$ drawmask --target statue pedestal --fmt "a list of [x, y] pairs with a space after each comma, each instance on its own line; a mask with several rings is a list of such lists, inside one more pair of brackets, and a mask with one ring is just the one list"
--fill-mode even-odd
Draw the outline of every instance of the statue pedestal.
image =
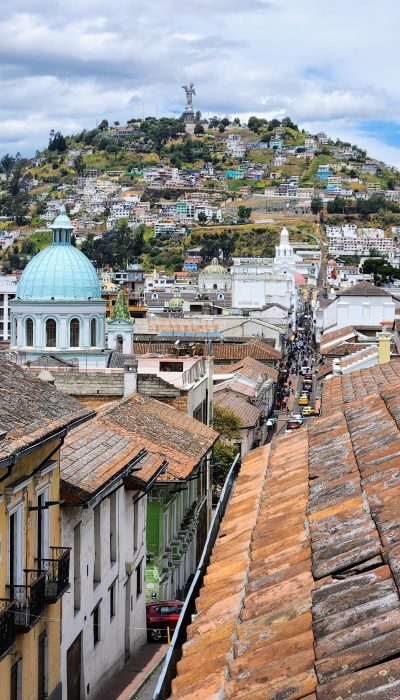
[[193, 134], [194, 133], [195, 123], [195, 115], [193, 109], [189, 107], [190, 108], [186, 107], [184, 113], [182, 114], [182, 118], [185, 124], [185, 128], [187, 133]]

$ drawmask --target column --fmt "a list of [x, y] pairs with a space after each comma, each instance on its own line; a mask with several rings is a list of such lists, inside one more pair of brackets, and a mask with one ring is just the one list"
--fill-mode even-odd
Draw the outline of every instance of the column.
[[67, 326], [66, 314], [60, 314], [60, 317], [58, 331], [58, 336], [56, 345], [61, 349], [67, 349], [69, 346], [69, 330]]
[[4, 313], [3, 320], [3, 337], [4, 341], [8, 340], [9, 335], [8, 330], [9, 314], [8, 295], [6, 292], [4, 295], [3, 315]]

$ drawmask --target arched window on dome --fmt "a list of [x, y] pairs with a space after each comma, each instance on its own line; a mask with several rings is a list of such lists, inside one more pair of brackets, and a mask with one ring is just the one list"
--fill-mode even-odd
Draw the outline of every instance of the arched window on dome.
[[46, 347], [56, 347], [56, 339], [57, 325], [55, 319], [48, 319], [45, 326], [46, 332]]
[[90, 323], [90, 346], [92, 347], [96, 347], [97, 343], [97, 323], [95, 318], [93, 318]]
[[79, 347], [80, 343], [80, 324], [79, 319], [75, 318], [73, 318], [70, 322], [70, 347], [74, 348]]
[[32, 318], [27, 318], [25, 322], [25, 345], [28, 347], [33, 347], [34, 342], [33, 341], [33, 322]]
[[14, 319], [13, 328], [14, 339], [13, 344], [16, 345], [17, 345], [18, 339], [18, 323], [16, 318]]

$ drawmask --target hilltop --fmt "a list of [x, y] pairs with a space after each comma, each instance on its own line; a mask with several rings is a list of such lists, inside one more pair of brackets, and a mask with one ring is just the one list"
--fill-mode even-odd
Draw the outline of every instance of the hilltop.
[[288, 118], [268, 121], [251, 116], [247, 124], [215, 117], [206, 122], [197, 112], [193, 134], [187, 134], [182, 121], [170, 118], [131, 120], [125, 125], [103, 121], [96, 128], [68, 136], [52, 131], [47, 146], [30, 159], [6, 155], [0, 161], [2, 185], [0, 200], [1, 227], [5, 232], [0, 242], [7, 247], [3, 254], [3, 270], [22, 269], [30, 257], [51, 240], [46, 227], [63, 205], [74, 220], [77, 244], [98, 264], [124, 265], [127, 259], [138, 259], [146, 267], [163, 266], [171, 271], [181, 269], [186, 249], [199, 245], [206, 251], [205, 259], [221, 252], [225, 255], [272, 255], [280, 226], [288, 223], [295, 240], [311, 240], [321, 233], [316, 222], [337, 225], [347, 221], [384, 229], [391, 236], [391, 227], [400, 225], [400, 172], [369, 156], [356, 145], [332, 140], [325, 133], [307, 134]]

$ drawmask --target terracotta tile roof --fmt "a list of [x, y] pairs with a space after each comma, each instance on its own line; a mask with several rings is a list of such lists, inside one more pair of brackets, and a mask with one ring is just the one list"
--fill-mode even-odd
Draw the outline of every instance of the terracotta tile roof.
[[64, 488], [84, 498], [93, 493], [125, 467], [144, 449], [149, 453], [148, 457], [139, 463], [140, 470], [134, 473], [133, 478], [144, 485], [155, 475], [164, 460], [169, 461], [166, 470], [159, 480], [186, 479], [207, 453], [219, 435], [209, 427], [174, 408], [150, 398], [137, 394], [131, 394], [124, 399], [106, 406], [93, 420], [77, 428], [67, 437], [61, 457], [61, 474]]
[[[233, 360], [236, 362], [243, 359], [248, 356], [260, 361], [264, 361], [277, 360], [282, 358], [282, 352], [272, 347], [267, 343], [260, 340], [253, 339], [247, 342], [212, 342], [212, 354], [216, 360]], [[133, 345], [133, 350], [135, 354], [140, 355], [149, 353], [166, 354], [170, 354], [174, 343], [176, 339], [175, 338], [168, 342], [135, 342]], [[204, 355], [206, 351], [205, 343], [195, 341], [193, 344], [193, 350], [195, 355]]]
[[75, 400], [34, 376], [27, 370], [4, 360], [0, 360], [0, 432], [6, 432], [5, 436], [0, 440], [0, 459], [6, 458], [69, 425], [80, 418], [90, 415], [90, 412]]
[[213, 398], [214, 404], [230, 410], [237, 415], [241, 422], [241, 427], [244, 428], [253, 427], [257, 422], [262, 412], [262, 409], [250, 403], [244, 398], [229, 390], [225, 389], [214, 393]]
[[378, 365], [368, 368], [333, 377], [326, 381], [323, 386], [322, 405], [324, 416], [328, 415], [343, 407], [343, 405], [358, 399], [363, 399], [378, 391], [383, 387], [387, 385], [400, 380], [400, 359], [394, 359], [386, 364]]
[[321, 348], [328, 346], [332, 347], [335, 345], [339, 344], [345, 340], [352, 338], [357, 338], [357, 333], [353, 326], [348, 326], [332, 331], [323, 333], [321, 337], [320, 342]]
[[278, 377], [278, 371], [271, 367], [262, 363], [251, 357], [246, 357], [241, 360], [230, 365], [217, 366], [215, 370], [215, 374], [223, 373], [227, 373], [231, 374], [238, 373], [251, 379], [257, 381], [260, 374], [264, 375], [267, 378], [277, 381]]
[[360, 343], [349, 343], [345, 342], [341, 344], [334, 346], [322, 346], [320, 349], [320, 354], [325, 356], [334, 357], [339, 357], [354, 353], [361, 349], [365, 345]]
[[245, 456], [196, 604], [197, 614], [188, 630], [188, 640], [184, 645], [171, 696], [176, 700], [224, 697], [228, 700], [301, 699], [397, 700], [400, 696], [400, 507], [400, 381], [382, 387], [379, 392], [344, 405], [343, 410], [313, 421], [292, 436], [275, 439], [269, 454], [266, 446]]
[[382, 296], [392, 296], [392, 294], [388, 292], [384, 289], [376, 286], [371, 283], [367, 282], [360, 282], [344, 290], [337, 292], [337, 296], [375, 296], [373, 297]]

